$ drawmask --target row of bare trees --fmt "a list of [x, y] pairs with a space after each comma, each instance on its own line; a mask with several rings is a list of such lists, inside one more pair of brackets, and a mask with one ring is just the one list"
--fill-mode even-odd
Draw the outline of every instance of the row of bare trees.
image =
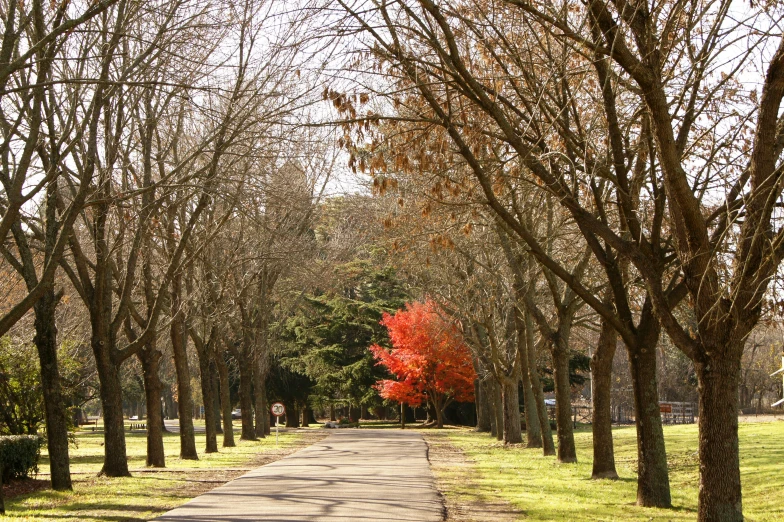
[[314, 83], [300, 71], [301, 58], [311, 52], [301, 30], [307, 15], [264, 0], [144, 2], [120, 0], [51, 3], [0, 1], [0, 15], [4, 28], [0, 51], [0, 115], [2, 138], [0, 247], [6, 267], [17, 273], [26, 290], [0, 311], [0, 334], [9, 333], [32, 308], [45, 402], [47, 440], [54, 489], [69, 489], [68, 420], [57, 357], [59, 342], [55, 311], [64, 296], [76, 298], [95, 362], [105, 437], [104, 475], [128, 476], [123, 413], [122, 367], [135, 357], [141, 365], [147, 406], [147, 465], [164, 467], [161, 360], [171, 356], [176, 375], [182, 458], [198, 458], [194, 434], [189, 346], [195, 346], [206, 419], [206, 452], [218, 451], [216, 434], [223, 416], [224, 446], [234, 446], [227, 356], [238, 359], [243, 439], [254, 439], [268, 432], [264, 391], [269, 352], [269, 328], [278, 280], [287, 274], [292, 260], [307, 253], [313, 203], [332, 169], [320, 132], [301, 125]]
[[[340, 31], [351, 36], [349, 69], [327, 93], [351, 130], [344, 139], [352, 155], [351, 164], [381, 179], [402, 175], [428, 185], [430, 198], [439, 204], [447, 197], [483, 205], [488, 229], [495, 230], [533, 327], [551, 350], [556, 374], [559, 459], [568, 463], [574, 456], [561, 387], [564, 353], [577, 308], [588, 307], [600, 318], [602, 337], [594, 363], [598, 370], [612, 357], [610, 337], [619, 336], [628, 351], [633, 383], [638, 435], [638, 504], [663, 507], [671, 505], [665, 448], [658, 403], [655, 346], [663, 333], [693, 362], [699, 385], [699, 520], [742, 520], [742, 504], [737, 435], [738, 387], [744, 342], [763, 314], [784, 253], [784, 230], [781, 226], [781, 103], [784, 96], [784, 47], [781, 6], [771, 3], [740, 7], [729, 1], [662, 2], [591, 0], [582, 3], [521, 0], [440, 2], [434, 0], [375, 2], [341, 0]], [[525, 299], [525, 286], [534, 284], [524, 268], [532, 257], [552, 297], [552, 314], [540, 313]], [[553, 250], [551, 240], [559, 230], [566, 230], [572, 248]], [[478, 341], [501, 353], [492, 336], [479, 331]], [[511, 328], [512, 321], [495, 311], [496, 329]]]

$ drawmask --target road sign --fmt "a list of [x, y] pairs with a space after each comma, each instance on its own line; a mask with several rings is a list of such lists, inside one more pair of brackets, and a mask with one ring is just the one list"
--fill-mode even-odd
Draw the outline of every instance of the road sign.
[[284, 415], [285, 413], [285, 406], [281, 403], [277, 402], [272, 404], [271, 409], [272, 414], [276, 416], [276, 417], [280, 417]]

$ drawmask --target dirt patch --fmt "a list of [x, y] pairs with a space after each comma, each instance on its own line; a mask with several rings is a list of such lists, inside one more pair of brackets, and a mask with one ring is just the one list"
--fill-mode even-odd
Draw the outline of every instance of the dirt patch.
[[446, 510], [446, 521], [451, 522], [484, 522], [490, 520], [494, 522], [512, 522], [519, 519], [522, 513], [506, 502], [498, 500], [490, 502], [481, 497], [479, 485], [474, 480], [475, 472], [473, 463], [460, 448], [454, 446], [444, 434], [429, 432], [421, 432], [428, 445], [428, 456], [436, 481], [436, 486], [444, 498]]
[[51, 486], [49, 480], [26, 478], [24, 479], [11, 480], [8, 484], [3, 484], [2, 488], [4, 499], [10, 499], [16, 496], [35, 492], [39, 490], [47, 489]]

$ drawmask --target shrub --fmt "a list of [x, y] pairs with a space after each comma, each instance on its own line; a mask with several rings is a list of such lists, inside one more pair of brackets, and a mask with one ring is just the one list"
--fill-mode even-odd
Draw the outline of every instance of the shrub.
[[9, 479], [27, 477], [31, 473], [37, 473], [41, 447], [43, 443], [43, 439], [37, 435], [16, 435], [14, 436], [4, 436], [0, 437], [0, 469], [2, 469], [2, 481], [6, 483]]

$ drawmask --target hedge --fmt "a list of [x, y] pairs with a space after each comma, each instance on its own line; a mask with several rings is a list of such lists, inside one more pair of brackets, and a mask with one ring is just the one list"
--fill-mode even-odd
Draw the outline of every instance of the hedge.
[[0, 468], [2, 471], [2, 481], [5, 482], [13, 478], [20, 478], [29, 476], [31, 472], [38, 473], [38, 465], [43, 439], [37, 435], [18, 435], [16, 436], [0, 436]]

